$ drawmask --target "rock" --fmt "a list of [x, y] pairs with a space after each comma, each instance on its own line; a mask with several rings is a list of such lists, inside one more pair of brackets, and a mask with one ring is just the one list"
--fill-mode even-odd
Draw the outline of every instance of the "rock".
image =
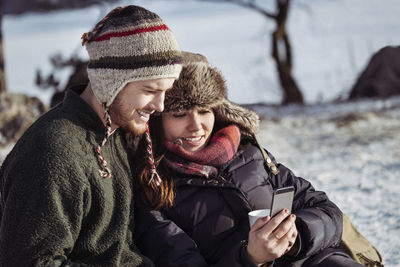
[[70, 62], [68, 66], [72, 66], [73, 70], [63, 90], [59, 92], [55, 92], [53, 96], [52, 97], [50, 106], [53, 107], [57, 105], [59, 103], [63, 101], [65, 94], [66, 91], [71, 87], [77, 85], [88, 84], [89, 82], [88, 76], [87, 73], [87, 69], [88, 61], [73, 58], [69, 60]]
[[368, 97], [385, 98], [400, 94], [400, 46], [392, 47], [388, 46], [383, 48], [375, 54], [372, 57], [365, 70], [361, 74], [353, 87], [348, 99], [370, 98]]
[[47, 111], [46, 107], [38, 98], [34, 97], [29, 97], [23, 94], [15, 94], [6, 92], [1, 94], [0, 95], [0, 147], [4, 147], [18, 140], [19, 138], [32, 123], [42, 114]]

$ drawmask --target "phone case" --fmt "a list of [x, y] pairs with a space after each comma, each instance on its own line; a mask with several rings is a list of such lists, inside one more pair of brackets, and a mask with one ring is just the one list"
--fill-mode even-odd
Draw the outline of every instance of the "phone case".
[[287, 209], [291, 212], [294, 194], [294, 189], [293, 185], [288, 187], [280, 188], [275, 190], [274, 193], [271, 206], [271, 211], [270, 216], [272, 217], [274, 216], [282, 210]]

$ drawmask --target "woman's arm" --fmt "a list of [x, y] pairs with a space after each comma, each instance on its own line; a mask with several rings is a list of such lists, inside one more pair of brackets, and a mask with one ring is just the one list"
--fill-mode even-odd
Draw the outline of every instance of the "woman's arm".
[[135, 210], [135, 243], [143, 254], [153, 260], [156, 266], [165, 267], [180, 266], [203, 267], [211, 266], [218, 267], [230, 266], [235, 267], [252, 267], [256, 266], [250, 260], [247, 255], [246, 248], [241, 242], [236, 245], [214, 265], [208, 264], [194, 241], [181, 229], [172, 221], [167, 218], [162, 212], [153, 210], [141, 205], [136, 205]]
[[329, 199], [325, 193], [321, 191], [316, 191], [310, 182], [300, 177], [295, 176], [292, 171], [281, 164], [276, 164], [279, 170], [279, 174], [271, 176], [273, 181], [274, 187], [282, 187], [292, 185], [295, 187], [295, 192], [292, 210], [296, 217], [296, 224], [301, 242], [301, 250], [297, 253], [296, 258], [303, 258], [314, 254], [328, 247], [337, 246], [340, 242], [342, 230], [342, 213], [338, 207], [332, 202]]

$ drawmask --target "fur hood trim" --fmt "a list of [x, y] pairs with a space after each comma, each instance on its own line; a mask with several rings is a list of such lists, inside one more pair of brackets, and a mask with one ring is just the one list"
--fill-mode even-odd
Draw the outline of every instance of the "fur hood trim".
[[253, 111], [247, 109], [239, 105], [233, 103], [225, 99], [221, 105], [214, 108], [215, 116], [219, 121], [230, 123], [233, 123], [239, 126], [240, 129], [246, 133], [253, 135], [257, 133], [259, 129], [259, 117], [257, 113]]
[[259, 125], [259, 116], [254, 112], [231, 102], [227, 100], [227, 89], [225, 81], [220, 72], [215, 68], [209, 65], [206, 60], [192, 62], [184, 60], [184, 64], [180, 76], [175, 82], [172, 89], [167, 91], [164, 104], [165, 108], [165, 112], [186, 110], [195, 107], [204, 107], [213, 109], [217, 121], [228, 123], [233, 123], [239, 126], [244, 133], [254, 134], [258, 131]]

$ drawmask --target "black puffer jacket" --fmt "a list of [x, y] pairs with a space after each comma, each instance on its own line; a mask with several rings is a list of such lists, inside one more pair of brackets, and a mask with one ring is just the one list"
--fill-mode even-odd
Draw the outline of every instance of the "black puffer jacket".
[[244, 247], [240, 244], [248, 238], [249, 226], [247, 213], [252, 210], [270, 207], [274, 189], [292, 185], [296, 188], [292, 212], [297, 215], [296, 224], [301, 242], [301, 249], [297, 255], [291, 258], [281, 258], [274, 261], [273, 266], [285, 266], [298, 265], [306, 259], [313, 255], [317, 258], [323, 258], [336, 251], [327, 247], [334, 247], [339, 244], [342, 231], [342, 214], [338, 207], [330, 201], [324, 192], [314, 190], [313, 186], [307, 181], [294, 175], [289, 169], [280, 164], [276, 165], [280, 172], [275, 176], [264, 164], [264, 159], [259, 147], [255, 145], [253, 140], [242, 140], [239, 151], [231, 161], [220, 168], [218, 176], [206, 179], [195, 176], [183, 176], [177, 173], [174, 180], [176, 187], [176, 199], [173, 207], [167, 210], [159, 211], [151, 211], [142, 206], [137, 208], [136, 234], [138, 246], [144, 254], [152, 259], [159, 266], [254, 266], [248, 259]]

